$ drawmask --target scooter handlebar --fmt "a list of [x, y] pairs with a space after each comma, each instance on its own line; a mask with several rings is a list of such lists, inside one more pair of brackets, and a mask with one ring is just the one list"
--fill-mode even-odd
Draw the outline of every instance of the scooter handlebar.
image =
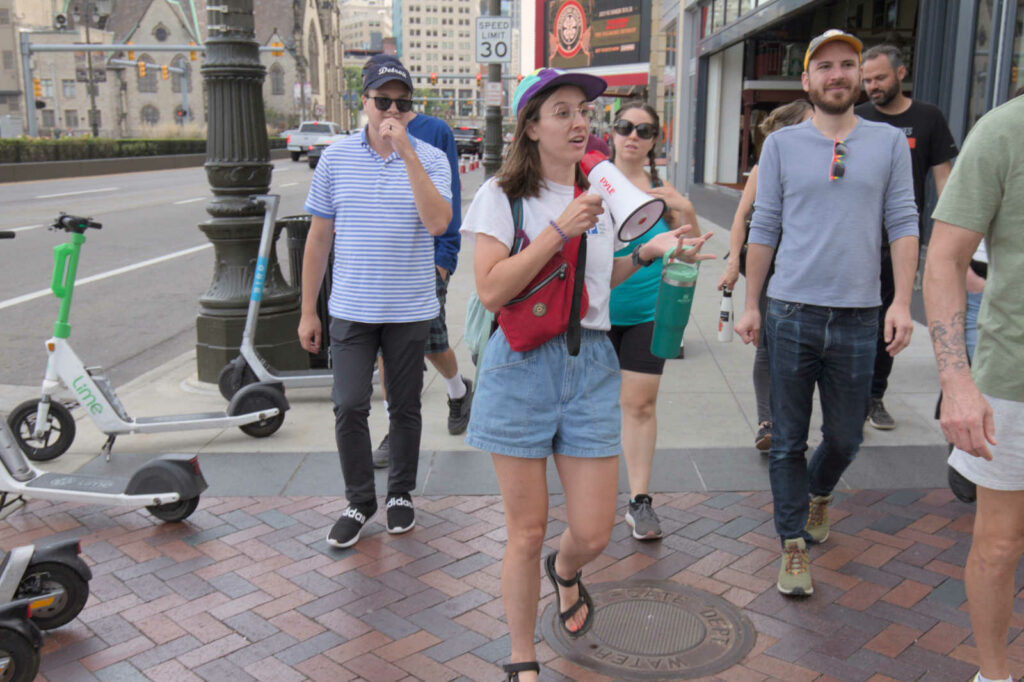
[[12, 231], [3, 230], [5, 231], [0, 231], [0, 239], [10, 239], [15, 238], [16, 234]]
[[91, 228], [96, 229], [101, 229], [103, 225], [94, 221], [90, 218], [82, 217], [61, 213], [55, 220], [51, 228], [64, 230], [70, 232], [75, 232], [81, 234], [87, 229]]

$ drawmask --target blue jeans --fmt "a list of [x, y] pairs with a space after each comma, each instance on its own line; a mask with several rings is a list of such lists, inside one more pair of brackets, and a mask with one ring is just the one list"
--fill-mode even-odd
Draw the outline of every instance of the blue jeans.
[[[773, 425], [770, 470], [776, 530], [782, 540], [800, 537], [809, 538], [804, 529], [808, 515], [809, 495], [829, 495], [855, 456], [861, 442], [873, 374], [878, 323], [878, 308], [829, 308], [770, 299], [765, 327], [769, 352], [772, 420]], [[807, 442], [815, 385], [819, 388], [823, 417], [822, 440], [808, 464], [806, 460]]]
[[975, 293], [967, 292], [966, 297], [965, 322], [965, 342], [969, 360], [973, 359], [973, 354], [977, 344], [978, 331], [977, 324], [983, 293]]

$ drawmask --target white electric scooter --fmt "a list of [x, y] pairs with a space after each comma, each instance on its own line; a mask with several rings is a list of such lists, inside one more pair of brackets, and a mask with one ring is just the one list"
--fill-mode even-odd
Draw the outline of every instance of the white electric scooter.
[[263, 205], [265, 211], [257, 262], [264, 265], [256, 269], [245, 325], [240, 346], [240, 355], [231, 361], [221, 370], [218, 381], [219, 390], [226, 400], [234, 401], [239, 392], [256, 382], [280, 384], [287, 388], [329, 387], [333, 385], [333, 373], [332, 369], [279, 370], [272, 367], [260, 356], [255, 347], [255, 336], [261, 302], [264, 281], [267, 275], [267, 265], [274, 242], [274, 232], [280, 197], [276, 195], [254, 195], [251, 199]]
[[51, 228], [69, 232], [70, 241], [54, 248], [55, 261], [50, 287], [61, 302], [53, 337], [46, 342], [48, 357], [41, 399], [24, 401], [9, 414], [8, 422], [18, 443], [29, 458], [35, 461], [46, 461], [62, 455], [70, 446], [75, 436], [75, 421], [67, 407], [52, 398], [63, 387], [69, 388], [77, 402], [100, 430], [109, 436], [101, 451], [108, 457], [116, 437], [123, 434], [218, 428], [236, 426], [252, 437], [267, 437], [279, 429], [289, 406], [280, 385], [260, 383], [250, 385], [236, 393], [225, 412], [215, 412], [134, 418], [129, 415], [100, 367], [85, 367], [68, 342], [71, 326], [68, 322], [79, 257], [87, 228], [100, 229], [101, 225], [89, 219], [62, 214]]

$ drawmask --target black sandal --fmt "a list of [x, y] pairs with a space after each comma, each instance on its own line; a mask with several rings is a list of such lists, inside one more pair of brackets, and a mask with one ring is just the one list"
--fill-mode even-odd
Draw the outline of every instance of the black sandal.
[[503, 666], [503, 671], [507, 674], [506, 678], [506, 682], [518, 682], [518, 674], [521, 672], [533, 671], [539, 674], [540, 670], [539, 664], [535, 661], [512, 663]]
[[[560, 599], [558, 587], [572, 587], [578, 585], [579, 591], [579, 599], [566, 611], [558, 613], [562, 628], [567, 635], [573, 638], [581, 637], [591, 628], [594, 618], [594, 605], [591, 597], [581, 581], [582, 571], [578, 571], [573, 578], [566, 580], [557, 575], [555, 568], [555, 558], [558, 552], [553, 552], [545, 558], [545, 567], [547, 574], [555, 589], [556, 599]], [[583, 624], [575, 631], [570, 631], [566, 624], [584, 605], [588, 610], [587, 615]]]

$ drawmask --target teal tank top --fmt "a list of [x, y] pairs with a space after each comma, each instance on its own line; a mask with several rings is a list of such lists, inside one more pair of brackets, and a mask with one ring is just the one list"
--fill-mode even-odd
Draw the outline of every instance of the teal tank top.
[[[659, 259], [650, 266], [642, 268], [612, 290], [610, 300], [610, 316], [611, 324], [617, 326], [630, 326], [654, 321], [657, 296], [660, 284], [662, 261]], [[670, 231], [663, 217], [646, 233], [614, 254], [617, 257], [630, 255], [635, 247], [647, 242], [659, 234]]]

